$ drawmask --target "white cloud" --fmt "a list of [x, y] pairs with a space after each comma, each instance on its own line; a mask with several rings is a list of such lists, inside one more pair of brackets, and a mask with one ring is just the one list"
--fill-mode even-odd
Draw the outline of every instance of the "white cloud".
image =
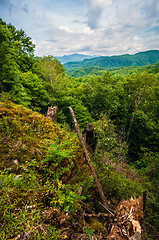
[[89, 26], [87, 26], [83, 28], [82, 31], [84, 34], [89, 35], [93, 34], [94, 33], [94, 29], [93, 31]]
[[121, 0], [81, 0], [77, 1], [73, 0], [18, 0], [0, 0], [0, 15], [5, 22], [10, 22], [18, 29], [22, 28], [36, 43], [36, 49], [35, 54], [40, 56], [47, 55], [52, 55], [57, 56], [74, 53], [80, 53], [96, 55], [111, 55], [127, 53], [133, 53], [150, 49], [159, 49], [159, 0], [135, 0], [131, 1]]
[[70, 28], [66, 26], [60, 25], [59, 28], [60, 29], [65, 31], [69, 33], [72, 33], [73, 32]]

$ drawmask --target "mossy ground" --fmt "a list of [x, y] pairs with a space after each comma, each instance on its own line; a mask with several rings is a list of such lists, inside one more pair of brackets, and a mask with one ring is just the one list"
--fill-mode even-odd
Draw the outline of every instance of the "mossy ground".
[[[98, 239], [105, 239], [108, 233], [109, 219], [93, 219], [85, 218], [83, 212], [92, 213], [105, 210], [98, 204], [99, 198], [92, 175], [88, 166], [76, 135], [70, 131], [64, 131], [47, 118], [38, 113], [11, 102], [0, 102], [0, 143], [1, 153], [0, 176], [0, 196], [1, 200], [0, 211], [0, 239], [81, 239], [90, 239], [94, 236]], [[112, 165], [107, 164], [102, 174], [105, 177], [101, 181], [102, 186], [108, 200], [116, 206], [123, 197], [129, 198], [132, 195], [140, 195], [143, 190], [142, 184], [133, 180], [126, 178], [126, 174], [117, 172]]]
[[[0, 169], [1, 173], [0, 178], [1, 182], [0, 197], [1, 195], [0, 218], [0, 239], [75, 239], [79, 234], [83, 233], [83, 220], [82, 213], [84, 208], [92, 208], [94, 204], [92, 203], [93, 195], [91, 191], [94, 189], [90, 172], [77, 138], [74, 134], [66, 132], [61, 129], [48, 119], [38, 113], [34, 112], [19, 105], [9, 102], [0, 102], [0, 132], [1, 162]], [[82, 187], [82, 194], [77, 193], [81, 185]], [[89, 198], [90, 204], [86, 203]]]

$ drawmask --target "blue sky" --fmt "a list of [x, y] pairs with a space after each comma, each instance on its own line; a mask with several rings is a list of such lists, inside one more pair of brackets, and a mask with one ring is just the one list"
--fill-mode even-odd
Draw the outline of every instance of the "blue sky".
[[140, 51], [144, 51], [152, 49], [159, 49], [159, 0], [77, 0], [0, 0], [0, 16], [2, 20], [13, 25], [18, 29], [23, 29], [27, 35], [31, 37], [33, 41], [36, 45], [35, 54], [39, 56], [53, 55], [54, 56], [61, 56], [75, 53], [93, 55], [101, 55], [106, 56], [124, 54], [126, 53], [133, 54]]

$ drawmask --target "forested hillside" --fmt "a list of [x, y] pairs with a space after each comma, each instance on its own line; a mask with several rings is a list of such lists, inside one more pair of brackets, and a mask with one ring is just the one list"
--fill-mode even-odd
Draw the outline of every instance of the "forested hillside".
[[77, 62], [81, 61], [85, 59], [89, 59], [95, 57], [95, 56], [86, 55], [82, 54], [71, 54], [73, 55], [69, 55], [59, 56], [60, 57], [56, 56], [56, 58], [63, 64], [69, 62]]
[[126, 55], [112, 56], [106, 56], [89, 59], [86, 59], [80, 62], [72, 62], [64, 64], [64, 66], [66, 69], [67, 70], [71, 70], [79, 68], [92, 67], [100, 67], [109, 68], [116, 67], [135, 66], [142, 66], [151, 64], [159, 62], [159, 50], [149, 50], [151, 51], [140, 52], [133, 55], [125, 54]]
[[[71, 107], [74, 111], [84, 139], [86, 134], [86, 127], [88, 123], [92, 123], [94, 127], [94, 136], [92, 144], [93, 148], [88, 151], [107, 201], [108, 207], [115, 215], [115, 210], [121, 200], [141, 196], [143, 192], [147, 191], [146, 207], [142, 223], [143, 239], [157, 239], [159, 231], [159, 113], [159, 69], [157, 64], [138, 69], [134, 68], [113, 70], [119, 72], [124, 70], [124, 74], [113, 74], [113, 72], [102, 69], [102, 74], [96, 71], [92, 75], [91, 71], [83, 77], [77, 78], [66, 75], [64, 66], [53, 56], [35, 57], [34, 52], [35, 46], [23, 30], [17, 30], [12, 24], [7, 25], [4, 21], [0, 20], [0, 129], [1, 162], [0, 169], [0, 194], [1, 198], [0, 215], [0, 239], [106, 239], [112, 226], [113, 219], [100, 204], [100, 196], [94, 178], [86, 160], [74, 129], [73, 119], [67, 107]], [[138, 58], [143, 66], [143, 59], [146, 59], [145, 64], [149, 64], [157, 61], [158, 50], [134, 55], [134, 59]], [[45, 117], [49, 106], [58, 106], [57, 124]], [[131, 64], [131, 55], [125, 55], [122, 60]], [[133, 236], [131, 232], [129, 237]]]
[[66, 74], [72, 77], [78, 78], [87, 76], [88, 77], [94, 75], [102, 75], [106, 72], [104, 71], [108, 71], [113, 75], [120, 75], [122, 76], [130, 74], [129, 75], [139, 72], [143, 72], [144, 71], [150, 73], [157, 73], [159, 70], [159, 63], [154, 63], [156, 64], [144, 65], [146, 66], [122, 67], [114, 67], [110, 68], [98, 67], [91, 67], [79, 68], [71, 70], [65, 70]]

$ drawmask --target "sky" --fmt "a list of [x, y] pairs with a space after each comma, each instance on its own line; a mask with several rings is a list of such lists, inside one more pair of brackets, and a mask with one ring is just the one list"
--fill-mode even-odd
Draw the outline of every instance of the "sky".
[[10, 23], [15, 26], [17, 30], [23, 29], [27, 35], [31, 38], [33, 42], [36, 46], [35, 51], [35, 55], [40, 56], [48, 56], [46, 55], [60, 56], [78, 53], [78, 54], [110, 56], [115, 55], [128, 54], [155, 49], [159, 49], [159, 0], [0, 0], [0, 18], [7, 23]]

